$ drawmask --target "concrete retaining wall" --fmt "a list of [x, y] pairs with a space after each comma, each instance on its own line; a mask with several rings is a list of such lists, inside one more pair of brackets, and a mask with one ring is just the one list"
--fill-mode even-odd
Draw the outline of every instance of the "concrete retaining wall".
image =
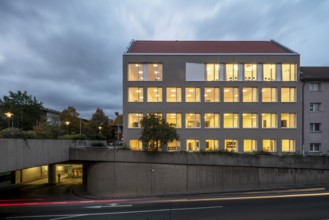
[[[285, 187], [296, 187], [327, 184], [329, 183], [329, 157], [298, 157], [288, 156], [282, 157], [266, 155], [262, 156], [248, 155], [232, 155], [197, 153], [188, 153], [184, 152], [178, 153], [155, 153], [107, 150], [90, 148], [88, 149], [70, 149], [70, 160], [82, 160], [89, 161], [86, 165], [87, 189], [90, 193], [99, 196], [126, 196], [159, 195], [221, 192], [250, 190], [269, 189]], [[93, 161], [91, 158], [96, 158], [101, 162]]]

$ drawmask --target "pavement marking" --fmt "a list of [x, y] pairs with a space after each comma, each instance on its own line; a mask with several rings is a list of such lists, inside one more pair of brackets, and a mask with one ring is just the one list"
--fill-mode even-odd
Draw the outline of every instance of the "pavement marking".
[[64, 215], [66, 214], [60, 215], [45, 215], [25, 216], [17, 216], [7, 217], [7, 219], [15, 219], [34, 218], [40, 218], [47, 217], [52, 218], [49, 220], [57, 220], [71, 218], [87, 216], [106, 215], [111, 215], [130, 214], [146, 213], [155, 212], [160, 212], [179, 211], [197, 210], [208, 209], [216, 209], [223, 208], [223, 206], [208, 206], [204, 207], [200, 207], [182, 208], [162, 209], [145, 210], [135, 211], [130, 211], [114, 212], [96, 213], [76, 214], [70, 214]]
[[112, 208], [125, 207], [129, 207], [133, 206], [129, 204], [127, 205], [122, 205], [118, 203], [113, 203], [105, 205], [91, 206], [87, 206], [82, 208], [97, 208], [95, 209], [104, 208]]

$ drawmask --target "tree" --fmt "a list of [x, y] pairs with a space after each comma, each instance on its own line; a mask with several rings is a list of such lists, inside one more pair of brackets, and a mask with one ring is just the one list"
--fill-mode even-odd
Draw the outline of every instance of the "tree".
[[0, 99], [0, 111], [2, 116], [8, 112], [12, 113], [11, 119], [14, 126], [24, 130], [30, 130], [37, 124], [41, 117], [42, 113], [42, 109], [43, 107], [41, 102], [37, 101], [36, 97], [29, 95], [25, 90], [24, 92], [20, 91], [14, 92], [10, 91], [8, 96], [3, 96], [3, 99]]
[[63, 110], [60, 114], [61, 125], [64, 130], [65, 130], [70, 134], [75, 133], [79, 133], [80, 127], [80, 123], [79, 114], [73, 106], [69, 106], [69, 107]]
[[95, 112], [89, 122], [89, 125], [91, 129], [99, 134], [104, 136], [108, 139], [109, 139], [111, 131], [111, 127], [110, 120], [104, 113], [102, 109], [98, 108], [97, 108]]
[[159, 148], [162, 148], [162, 146], [167, 145], [168, 142], [179, 139], [179, 135], [177, 133], [175, 128], [170, 126], [168, 122], [167, 122], [159, 116], [153, 114], [149, 114], [151, 115], [144, 116], [140, 122], [142, 128], [141, 135], [139, 139], [142, 140], [144, 146], [148, 146], [148, 150], [151, 151], [158, 151]]

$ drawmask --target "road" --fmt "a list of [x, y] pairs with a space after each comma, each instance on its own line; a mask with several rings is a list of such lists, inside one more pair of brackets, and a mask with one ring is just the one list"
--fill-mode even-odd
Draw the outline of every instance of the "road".
[[[134, 199], [107, 199], [95, 200], [78, 198], [67, 191], [63, 190], [61, 195], [55, 196], [52, 192], [48, 195], [39, 195], [35, 194], [31, 196], [30, 200], [25, 196], [16, 197], [13, 199], [2, 199], [2, 194], [0, 194], [0, 215], [2, 219], [13, 219], [50, 220], [72, 219], [76, 220], [93, 219], [109, 219], [113, 220], [132, 219], [142, 220], [146, 219], [151, 220], [169, 219], [174, 220], [214, 219], [218, 220], [233, 219], [253, 220], [262, 219], [271, 220], [286, 219], [329, 220], [329, 191], [323, 188], [284, 190], [238, 193], [228, 193], [184, 196], [133, 198]], [[38, 192], [48, 191], [44, 189]]]

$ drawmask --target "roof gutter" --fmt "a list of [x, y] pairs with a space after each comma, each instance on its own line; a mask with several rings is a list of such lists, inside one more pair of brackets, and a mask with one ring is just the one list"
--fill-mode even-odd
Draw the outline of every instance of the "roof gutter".
[[206, 56], [249, 56], [253, 55], [256, 56], [265, 56], [263, 55], [272, 56], [293, 56], [300, 55], [297, 53], [131, 53], [127, 52], [129, 53], [125, 53], [122, 55], [129, 56], [139, 56], [143, 55], [156, 56], [201, 56], [199, 55]]

